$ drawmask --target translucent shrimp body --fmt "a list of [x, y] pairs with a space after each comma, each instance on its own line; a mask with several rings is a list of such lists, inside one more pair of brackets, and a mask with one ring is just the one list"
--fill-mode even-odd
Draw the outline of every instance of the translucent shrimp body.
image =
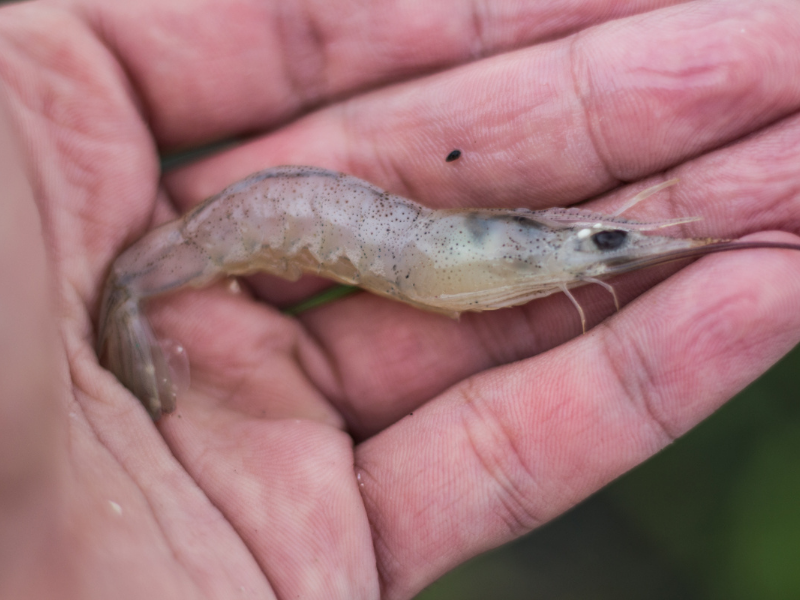
[[98, 354], [106, 366], [142, 401], [154, 419], [174, 409], [176, 393], [165, 354], [142, 312], [141, 300], [189, 286], [200, 287], [224, 275], [240, 275], [264, 271], [295, 281], [303, 272], [320, 275], [422, 308], [455, 316], [461, 312], [491, 310], [519, 304], [590, 282], [602, 277], [697, 253], [733, 248], [731, 243], [647, 235], [643, 232], [688, 220], [642, 223], [570, 209], [531, 210], [434, 210], [387, 192], [354, 177], [318, 168], [289, 166], [269, 169], [248, 177], [205, 201], [181, 218], [154, 229], [120, 255], [114, 262], [106, 285], [99, 323]]

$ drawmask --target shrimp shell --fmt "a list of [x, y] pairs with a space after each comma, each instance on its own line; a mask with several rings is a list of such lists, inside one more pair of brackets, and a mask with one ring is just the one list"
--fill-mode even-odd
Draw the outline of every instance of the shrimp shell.
[[[100, 359], [142, 402], [154, 419], [174, 409], [177, 391], [171, 377], [169, 361], [142, 311], [142, 300], [185, 287], [201, 287], [224, 275], [243, 275], [264, 271], [295, 281], [304, 273], [319, 275], [421, 308], [455, 317], [461, 312], [492, 310], [520, 304], [563, 290], [575, 303], [585, 328], [583, 312], [568, 290], [618, 273], [686, 256], [741, 247], [770, 246], [648, 235], [649, 231], [695, 219], [641, 222], [574, 209], [527, 210], [515, 209], [433, 210], [410, 200], [389, 193], [355, 177], [315, 167], [282, 166], [255, 173], [206, 200], [179, 219], [155, 228], [122, 253], [114, 262], [106, 283], [99, 321], [97, 348]], [[634, 202], [674, 182], [667, 182], [638, 194]]]

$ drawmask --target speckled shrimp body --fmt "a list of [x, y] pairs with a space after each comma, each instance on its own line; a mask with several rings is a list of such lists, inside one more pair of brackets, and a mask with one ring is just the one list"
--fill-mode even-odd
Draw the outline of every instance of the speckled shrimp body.
[[[224, 275], [241, 275], [263, 271], [294, 280], [307, 271], [421, 308], [456, 316], [461, 312], [491, 310], [525, 303], [532, 299], [591, 282], [604, 284], [597, 279], [672, 259], [736, 247], [735, 243], [653, 236], [646, 231], [689, 220], [643, 223], [571, 209], [528, 210], [524, 209], [433, 210], [380, 189], [354, 177], [318, 168], [288, 166], [268, 169], [252, 175], [208, 199], [181, 218], [151, 231], [116, 258], [107, 281], [99, 321], [98, 354], [105, 365], [140, 399], [154, 418], [174, 409], [176, 393], [165, 352], [154, 335], [142, 311], [141, 300], [189, 286], [200, 287]], [[663, 184], [639, 194], [641, 198], [662, 188]]]

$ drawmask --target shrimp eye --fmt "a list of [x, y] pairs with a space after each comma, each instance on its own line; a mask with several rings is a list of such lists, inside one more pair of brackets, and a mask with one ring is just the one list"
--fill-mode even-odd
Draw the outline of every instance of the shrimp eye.
[[627, 236], [627, 232], [623, 230], [613, 230], [609, 231], [602, 231], [593, 235], [592, 238], [596, 246], [599, 250], [608, 251], [615, 250], [621, 247]]

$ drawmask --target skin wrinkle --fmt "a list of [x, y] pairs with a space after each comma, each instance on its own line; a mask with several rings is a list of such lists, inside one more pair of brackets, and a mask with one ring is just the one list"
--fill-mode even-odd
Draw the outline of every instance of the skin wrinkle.
[[[604, 144], [601, 145], [600, 132], [595, 130], [594, 123], [586, 97], [592, 95], [591, 84], [589, 80], [583, 82], [588, 91], [584, 95], [578, 72], [578, 64], [579, 58], [578, 43], [583, 37], [581, 32], [577, 32], [571, 38], [567, 55], [569, 59], [569, 70], [575, 96], [582, 110], [586, 133], [595, 157], [600, 164], [607, 177], [611, 180], [606, 186], [606, 190], [622, 185], [626, 182], [615, 174], [609, 158], [599, 151], [601, 147], [608, 147]], [[597, 191], [602, 194], [602, 189]]]
[[473, 30], [472, 39], [468, 42], [472, 59], [478, 59], [482, 57], [486, 54], [486, 45], [484, 39], [484, 27], [483, 20], [489, 20], [485, 17], [486, 11], [486, 5], [480, 0], [471, 0], [470, 5], [471, 21]]
[[[262, 539], [253, 537], [253, 534], [259, 531], [251, 529], [252, 523], [246, 522], [236, 529], [240, 536], [247, 546], [253, 556], [260, 556], [252, 548], [264, 542]], [[277, 569], [276, 564], [265, 562], [270, 558], [262, 553], [260, 558], [256, 558], [260, 568], [267, 578], [271, 566], [273, 572]], [[213, 447], [207, 454], [212, 457], [208, 462], [209, 467], [208, 471], [210, 476], [213, 474], [213, 470], [216, 468], [213, 463]], [[281, 591], [281, 587], [284, 587], [284, 593], [285, 591], [285, 586], [281, 586], [276, 582], [274, 585], [270, 580], [270, 584], [273, 590], [276, 590], [276, 595]], [[304, 458], [300, 468], [305, 469], [309, 468]], [[249, 473], [253, 474], [247, 463], [242, 468]], [[350, 449], [350, 457], [352, 457], [352, 445], [348, 438], [348, 445]], [[228, 493], [225, 489], [218, 493], [220, 493], [224, 495]], [[253, 541], [252, 545], [247, 541], [249, 536]], [[197, 478], [207, 480], [205, 476], [200, 476]], [[367, 515], [364, 515], [362, 510], [362, 516], [365, 520]], [[266, 489], [263, 493], [269, 493]], [[279, 595], [277, 596], [282, 598], [285, 596]], [[236, 467], [233, 472], [237, 472]], [[344, 434], [339, 434], [340, 436], [344, 436]], [[313, 468], [309, 469], [313, 472]], [[243, 423], [245, 421], [239, 421]]]
[[[786, 222], [789, 218], [789, 211], [784, 210], [786, 206], [790, 205], [791, 200], [800, 197], [800, 181], [793, 188], [788, 190], [782, 194], [776, 195], [774, 199], [770, 199], [767, 205], [763, 205], [759, 206], [758, 210], [761, 216], [769, 212], [775, 212], [780, 215], [772, 219], [776, 224], [776, 229], [797, 235], [800, 233], [800, 227], [790, 228], [786, 228]], [[734, 237], [740, 237], [752, 233], [757, 232], [761, 230], [757, 223], [746, 226], [736, 233]]]
[[[749, 133], [738, 139], [727, 142], [718, 148], [697, 158], [689, 160], [677, 167], [666, 171], [658, 176], [659, 182], [677, 177], [679, 184], [660, 191], [657, 197], [647, 199], [633, 208], [630, 215], [626, 212], [624, 216], [631, 216], [644, 208], [650, 216], [641, 218], [673, 219], [695, 214], [705, 215], [700, 222], [684, 223], [669, 229], [680, 233], [675, 237], [702, 237], [709, 234], [697, 230], [698, 225], [711, 228], [712, 232], [720, 229], [720, 215], [730, 209], [718, 209], [712, 213], [710, 205], [704, 209], [697, 207], [698, 198], [695, 189], [713, 189], [708, 183], [715, 184], [717, 177], [734, 178], [733, 183], [738, 182], [739, 173], [729, 174], [719, 166], [719, 157], [727, 156], [732, 152], [752, 150], [751, 146], [776, 133], [780, 125], [794, 121], [800, 124], [797, 114], [785, 117], [755, 133]], [[798, 234], [799, 228], [786, 229], [786, 222], [791, 214], [790, 210], [781, 210], [782, 216], [763, 222], [764, 214], [775, 207], [786, 206], [786, 199], [796, 197], [800, 182], [779, 196], [768, 196], [769, 205], [760, 204], [748, 220], [754, 223], [740, 226], [723, 237], [732, 239], [766, 229], [776, 229]], [[731, 205], [725, 193], [708, 192], [704, 195], [714, 195], [718, 204], [726, 207]], [[607, 207], [604, 199], [599, 210], [613, 210], [615, 205], [624, 203], [625, 198], [620, 198]], [[702, 179], [704, 172], [715, 173], [715, 179], [709, 182]], [[621, 193], [618, 189], [608, 193], [615, 198]], [[654, 204], [658, 210], [649, 212]], [[662, 211], [662, 205], [668, 210]]]
[[[358, 438], [367, 438], [379, 432], [384, 427], [405, 417], [409, 410], [413, 410], [420, 404], [416, 399], [420, 395], [416, 380], [410, 389], [404, 390], [403, 397], [394, 397], [387, 400], [386, 395], [395, 392], [390, 385], [388, 389], [385, 381], [372, 382], [366, 386], [354, 378], [352, 372], [345, 383], [344, 393], [346, 404], [342, 409], [348, 413], [361, 414], [359, 418], [350, 421], [352, 432]], [[415, 361], [414, 350], [409, 350], [407, 341], [413, 334], [406, 334], [405, 329], [401, 327], [398, 333], [393, 325], [390, 329], [381, 329], [381, 334], [386, 336], [394, 347], [401, 346], [406, 349], [394, 359], [397, 364], [403, 364], [407, 358]], [[390, 421], [383, 416], [379, 418], [383, 426], [376, 428], [375, 420], [377, 416], [372, 409], [376, 408], [379, 416], [383, 405], [393, 413]], [[435, 394], [444, 391], [449, 385], [438, 385], [435, 390]], [[382, 302], [374, 298], [363, 298], [371, 304]], [[426, 380], [429, 376], [429, 371], [421, 374]], [[427, 385], [423, 393], [427, 398], [429, 390]], [[347, 361], [337, 360], [338, 367]], [[345, 356], [340, 348], [338, 354]], [[366, 376], [368, 377], [374, 372], [370, 371]], [[413, 398], [407, 402], [403, 401], [408, 398]]]
[[[488, 325], [484, 320], [470, 318], [468, 322], [464, 316], [462, 318], [473, 332], [475, 338], [476, 344], [482, 351], [487, 360], [487, 367], [489, 368], [504, 364], [526, 357], [526, 352], [514, 352], [514, 348], [510, 348], [502, 343], [504, 341], [497, 338], [496, 332], [487, 329]], [[519, 335], [518, 329], [514, 332]]]
[[[258, 355], [254, 355], [247, 363], [244, 370], [240, 372], [236, 378], [231, 380], [230, 390], [226, 391], [227, 384], [221, 387], [217, 381], [207, 379], [204, 384], [211, 387], [205, 396], [213, 399], [221, 406], [236, 406], [239, 398], [253, 394], [249, 390], [256, 388], [252, 382], [259, 382], [264, 363], [271, 357], [289, 358], [298, 356], [301, 352], [299, 348], [302, 342], [299, 336], [308, 336], [307, 342], [315, 344], [312, 334], [307, 329], [299, 330], [294, 323], [285, 323], [275, 328], [262, 331], [258, 342], [254, 342], [253, 346]], [[320, 399], [331, 402], [306, 371], [302, 361], [297, 359], [294, 363], [303, 382], [312, 390], [319, 394]], [[323, 421], [331, 426], [340, 429], [344, 427], [343, 418], [337, 418], [335, 423], [331, 420]], [[316, 343], [316, 347], [325, 357], [326, 365], [330, 370], [332, 366], [327, 356], [327, 350]], [[273, 313], [272, 309], [263, 307]], [[266, 360], [259, 360], [262, 356]], [[287, 319], [281, 316], [276, 318]]]
[[[380, 177], [370, 177], [370, 178], [379, 182], [384, 181], [389, 181], [389, 179], [388, 178]], [[362, 169], [361, 169], [354, 171], [360, 173], [366, 172]], [[573, 70], [576, 70], [577, 66], [573, 65]], [[370, 152], [370, 154], [374, 154], [374, 150], [373, 152]], [[361, 161], [362, 163], [366, 161]], [[384, 153], [379, 153], [382, 154], [386, 154]], [[586, 104], [586, 102], [583, 103]], [[605, 187], [607, 186], [602, 186]], [[601, 190], [596, 190], [599, 191]]]
[[[470, 414], [462, 415], [462, 427], [470, 443], [469, 447], [495, 490], [494, 496], [506, 509], [508, 515], [499, 517], [509, 526], [510, 532], [516, 537], [528, 532], [543, 523], [544, 519], [533, 511], [534, 502], [530, 502], [531, 506], [526, 506], [525, 500], [529, 498], [538, 498], [538, 494], [530, 492], [530, 488], [537, 488], [535, 478], [524, 461], [524, 456], [513, 441], [514, 435], [508, 432], [503, 424], [503, 416], [495, 412], [491, 406], [494, 399], [483, 397], [470, 379], [456, 390], [463, 400], [462, 406], [475, 417], [470, 419]], [[490, 436], [488, 454], [481, 441], [483, 430]], [[519, 471], [527, 477], [520, 477]]]
[[[317, 390], [323, 398], [334, 406], [340, 417], [339, 427], [347, 433], [355, 444], [357, 441], [350, 431], [351, 419], [355, 419], [355, 415], [342, 410], [342, 406], [350, 406], [350, 403], [344, 403], [339, 400], [343, 397], [342, 389], [341, 374], [338, 369], [338, 365], [334, 367], [334, 359], [327, 350], [314, 338], [309, 329], [303, 327], [291, 348], [290, 353], [303, 377], [310, 387]], [[300, 335], [306, 336], [306, 343], [313, 345], [315, 350], [322, 356], [328, 371], [333, 376], [336, 389], [332, 392], [337, 396], [331, 397], [330, 392], [326, 394], [321, 387], [314, 380], [306, 367], [301, 346], [304, 341], [300, 339]]]
[[[777, 229], [797, 234], [800, 228], [786, 228], [793, 212], [789, 206], [788, 199], [797, 197], [800, 190], [800, 180], [795, 175], [795, 162], [785, 152], [789, 149], [780, 138], [789, 137], [793, 132], [792, 127], [800, 131], [800, 119], [796, 113], [785, 117], [759, 131], [748, 134], [688, 163], [690, 173], [707, 171], [714, 175], [710, 182], [700, 176], [700, 184], [722, 184], [723, 190], [715, 195], [715, 203], [725, 209], [717, 208], [705, 222], [715, 230], [720, 228], [720, 221], [727, 211], [747, 211], [748, 217], [742, 224], [729, 233], [728, 237], [734, 238], [765, 229]], [[740, 154], [757, 150], [763, 154], [766, 146], [779, 146], [778, 152], [770, 151], [768, 155], [773, 158], [773, 164], [780, 176], [765, 180], [757, 168], [745, 162], [746, 176], [742, 176], [741, 170], [731, 173], [720, 167], [726, 161], [736, 160]], [[730, 205], [741, 197], [755, 194], [765, 187], [777, 183], [790, 186], [783, 194], [765, 194], [767, 205], [762, 202], [754, 207], [748, 206]], [[729, 187], [740, 187], [743, 183], [749, 186], [729, 200], [726, 193]], [[780, 214], [773, 218], [765, 219], [765, 213], [776, 211]], [[686, 204], [688, 210], [695, 210], [693, 205]], [[773, 141], [777, 135], [779, 141]], [[782, 161], [786, 167], [780, 167]], [[783, 210], [777, 210], [782, 205]]]
[[[5, 85], [6, 95], [15, 97], [33, 116], [45, 112], [40, 109], [48, 103], [52, 104], [53, 95], [39, 98], [31, 91], [35, 82], [23, 74], [29, 69], [38, 68], [47, 72], [47, 81], [70, 81], [69, 77], [62, 74], [51, 65], [38, 61], [33, 49], [27, 48], [23, 42], [14, 36], [4, 36], [0, 41], [4, 46], [3, 59], [0, 64], [3, 68], [2, 74]], [[68, 15], [71, 22], [80, 22], [64, 11], [61, 16]], [[21, 143], [27, 144], [28, 140], [27, 136], [21, 136]], [[14, 68], [19, 61], [25, 64], [22, 68]], [[7, 53], [10, 46], [13, 54]], [[34, 34], [39, 35], [40, 31], [36, 30]], [[28, 7], [28, 11], [37, 9]]]
[[[543, 350], [543, 346], [547, 345], [537, 326], [538, 320], [538, 310], [526, 307], [523, 311], [519, 311], [525, 324], [525, 335], [526, 339], [530, 340], [530, 346], [533, 350], [533, 356], [540, 354]], [[526, 356], [528, 359], [530, 356]]]
[[384, 541], [381, 527], [377, 520], [381, 513], [374, 508], [379, 504], [372, 501], [371, 497], [367, 490], [373, 486], [378, 485], [378, 480], [372, 476], [370, 472], [359, 459], [358, 445], [353, 450], [355, 479], [362, 502], [366, 519], [369, 524], [372, 547], [372, 555], [375, 560], [376, 571], [381, 598], [385, 596], [385, 591], [390, 588], [391, 581], [385, 565], [391, 561], [395, 569], [400, 565], [399, 561], [394, 557], [389, 544]]
[[[329, 86], [322, 83], [327, 78], [323, 75], [328, 69], [325, 49], [329, 44], [325, 42], [323, 30], [313, 17], [312, 12], [308, 10], [308, 4], [303, 1], [302, 16], [299, 20], [304, 24], [295, 28], [285, 25], [294, 18], [287, 17], [284, 8], [286, 3], [278, 3], [278, 15], [277, 36], [284, 51], [280, 53], [283, 77], [296, 101], [297, 105], [284, 114], [266, 128], [258, 128], [262, 131], [272, 130], [281, 125], [297, 119], [323, 103], [321, 99], [324, 95], [328, 95], [330, 100], [343, 100], [358, 95], [369, 89], [376, 89], [384, 86], [384, 77], [373, 82], [355, 86], [351, 90], [332, 91]], [[321, 66], [315, 69], [316, 75], [308, 81], [302, 81], [295, 76], [296, 68], [291, 66], [297, 62], [296, 53], [288, 51], [294, 44], [290, 41], [297, 28], [309, 34], [301, 36], [305, 42], [312, 42], [317, 51], [307, 52], [305, 58], [318, 56], [323, 58], [316, 60]], [[142, 94], [142, 86], [133, 84], [135, 80], [123, 56], [112, 49], [111, 54], [118, 59], [143, 104], [147, 104], [144, 100], [147, 96]], [[101, 21], [101, 11], [92, 11], [96, 20]], [[418, 75], [412, 71], [406, 76], [406, 80], [414, 79]], [[205, 142], [212, 143], [228, 137], [210, 139]], [[451, 64], [444, 64], [435, 70], [450, 68]], [[142, 111], [151, 116], [152, 111], [145, 109]], [[152, 118], [148, 116], [148, 124], [152, 124]]]
[[725, 339], [730, 339], [735, 336], [735, 342], [738, 347], [740, 354], [747, 354], [749, 359], [752, 348], [752, 338], [746, 337], [742, 338], [738, 328], [733, 328], [730, 324], [740, 322], [742, 319], [730, 318], [739, 315], [758, 315], [761, 294], [751, 288], [740, 291], [734, 295], [727, 294], [724, 298], [714, 294], [716, 302], [708, 307], [708, 309], [698, 314], [696, 321], [693, 325], [693, 346], [708, 347], [710, 340], [714, 347], [720, 347], [716, 340]]
[[[328, 86], [316, 86], [322, 89], [328, 89], [328, 95], [332, 98], [346, 98], [351, 97], [360, 92], [385, 86], [388, 74], [378, 72], [372, 81], [366, 79], [362, 84], [356, 83], [351, 90], [336, 90]], [[300, 100], [300, 106], [288, 109], [282, 118], [268, 126], [260, 129], [265, 130], [273, 129], [280, 124], [296, 118], [310, 108], [308, 100], [319, 95], [295, 89], [294, 96]], [[445, 60], [440, 64], [433, 65], [428, 69], [423, 68], [421, 72], [436, 72], [450, 67], [454, 64], [464, 64], [472, 61], [468, 58], [463, 58], [459, 60]], [[492, 21], [490, 17], [480, 16], [480, 12], [477, 8], [473, 13], [478, 16], [472, 18], [480, 21], [480, 32], [492, 27], [492, 23], [484, 23], [484, 21]], [[495, 54], [500, 51], [508, 49], [503, 44], [497, 43], [495, 48], [491, 48], [487, 51], [482, 43], [481, 54]], [[542, 41], [538, 38], [528, 39], [523, 37], [522, 41], [518, 42], [514, 47], [521, 47]], [[296, 62], [296, 53], [288, 52], [283, 52], [282, 55], [289, 55], [286, 64]], [[279, 37], [284, 40], [281, 45], [284, 49], [291, 50], [291, 44], [287, 44], [284, 33], [279, 31]], [[317, 37], [313, 32], [315, 30], [319, 31], [320, 27], [312, 23], [305, 28], [301, 28], [312, 32], [313, 37]], [[308, 8], [303, 8], [306, 13], [299, 20], [309, 22], [314, 20], [307, 14]], [[420, 75], [412, 71], [399, 80], [407, 80]], [[296, 84], [291, 84], [291, 75], [287, 74], [285, 78], [288, 84], [296, 89]], [[314, 101], [311, 105], [315, 106], [319, 103]], [[569, 28], [573, 29], [578, 25], [576, 24]], [[336, 41], [334, 37], [333, 42], [327, 42], [328, 45]], [[324, 33], [317, 36], [324, 38]], [[307, 3], [303, 3], [303, 7], [307, 7]], [[474, 41], [466, 45], [474, 45]], [[641, 12], [642, 8], [634, 12]], [[288, 17], [281, 17], [283, 21]], [[469, 57], [469, 52], [464, 54]], [[323, 67], [323, 71], [327, 68]]]
[[[535, 326], [535, 311], [526, 308], [513, 313], [513, 324], [510, 328], [518, 338], [526, 340], [525, 344], [516, 344], [508, 345], [506, 336], [497, 336], [496, 322], [483, 319], [478, 316], [467, 316], [465, 321], [474, 333], [478, 344], [484, 351], [489, 361], [489, 367], [496, 367], [532, 357], [541, 352], [542, 341], [539, 333], [540, 329]], [[505, 317], [510, 320], [512, 315], [510, 314]]]
[[[307, 1], [303, 0], [299, 9], [297, 3], [278, 2], [275, 12], [277, 16], [276, 30], [280, 46], [287, 50], [295, 46], [311, 42], [312, 49], [304, 51], [301, 59], [292, 51], [281, 52], [281, 71], [297, 104], [293, 119], [309, 112], [314, 107], [324, 103], [322, 99], [331, 86], [326, 84], [328, 67], [327, 50], [328, 44], [323, 33], [323, 29], [313, 16], [313, 11], [309, 11]], [[296, 68], [298, 60], [302, 63], [303, 69]], [[314, 66], [310, 69], [308, 63], [313, 60]], [[297, 13], [303, 13], [298, 19]], [[297, 31], [303, 32], [298, 36]], [[294, 41], [299, 38], [299, 42]]]
[[[620, 338], [614, 324], [603, 322], [597, 328], [599, 341], [604, 349], [597, 354], [605, 359], [608, 369], [622, 393], [623, 402], [633, 407], [639, 407], [636, 412], [643, 412], [647, 418], [666, 439], [664, 446], [675, 441], [679, 435], [672, 432], [670, 427], [656, 409], [656, 400], [645, 390], [657, 388], [657, 379], [648, 364], [647, 355], [639, 346], [637, 338], [631, 336], [627, 341]], [[628, 350], [620, 353], [621, 348]], [[631, 362], [635, 365], [632, 369]]]
[[[249, 531], [240, 529], [233, 521], [229, 519], [224, 509], [216, 503], [211, 494], [204, 494], [204, 496], [209, 503], [237, 535], [240, 542], [246, 549], [252, 560], [256, 564], [263, 579], [270, 592], [272, 598], [279, 598], [275, 592], [275, 586], [268, 575], [266, 565], [262, 564], [262, 558], [253, 549], [251, 544], [248, 540], [248, 535]], [[211, 449], [206, 449], [198, 459], [197, 464], [201, 465], [205, 462], [207, 467], [195, 467], [196, 471], [196, 478], [191, 478], [196, 482], [203, 479], [204, 472], [213, 470], [212, 461], [204, 461], [204, 456], [211, 453]], [[197, 483], [198, 488], [202, 489], [199, 483]], [[243, 524], [243, 529], [249, 525]]]
[[[345, 381], [339, 360], [328, 346], [320, 340], [319, 336], [315, 329], [307, 326], [303, 323], [303, 331], [309, 341], [322, 357], [328, 372], [332, 375], [334, 386], [334, 390], [329, 390], [326, 396], [338, 410], [342, 412], [349, 427], [354, 423], [358, 423], [358, 418], [349, 409], [350, 403], [345, 400], [347, 395]], [[304, 360], [298, 360], [299, 363], [303, 369]], [[316, 384], [310, 377], [309, 380], [312, 384]], [[300, 316], [301, 323], [304, 319]]]
[[[383, 528], [371, 516], [375, 511], [369, 511], [369, 505], [377, 505], [373, 502], [369, 504], [365, 501], [368, 517], [373, 533], [373, 543], [382, 592], [392, 589], [392, 585], [404, 585], [402, 578], [393, 576], [397, 571], [402, 571], [406, 561], [395, 557], [395, 553], [391, 551], [391, 547], [384, 539], [382, 534]], [[420, 521], [431, 511], [428, 503], [419, 506], [412, 516], [411, 521]], [[441, 510], [448, 514], [451, 507], [458, 504], [459, 498], [453, 496]], [[397, 596], [382, 593], [381, 598]], [[423, 530], [422, 535], [430, 533]], [[366, 490], [368, 483], [361, 489]], [[401, 554], [404, 549], [398, 548]], [[367, 495], [362, 491], [362, 496]]]
[[[56, 227], [54, 220], [64, 220], [62, 216], [56, 214], [45, 200], [47, 196], [42, 178], [34, 175], [30, 177], [40, 217], [42, 233], [45, 240], [45, 250], [50, 260], [53, 265], [63, 264], [64, 257], [63, 246], [51, 241], [59, 238], [52, 234]], [[89, 167], [78, 161], [71, 161], [72, 169], [67, 169], [67, 181], [80, 190], [92, 189], [85, 184], [86, 177], [76, 177], [75, 170], [82, 174], [86, 172], [93, 172], [93, 168]], [[23, 103], [33, 115], [41, 115], [60, 132], [65, 129], [65, 124], [59, 120], [52, 118], [48, 119], [48, 112], [36, 112], [24, 102], [24, 94], [18, 94], [18, 88], [8, 86], [3, 89], [13, 94], [17, 101]], [[80, 298], [79, 286], [72, 278], [54, 278], [54, 287], [60, 286], [68, 286]], [[64, 136], [58, 136], [53, 144], [57, 148], [64, 145]], [[74, 215], [76, 210], [69, 206], [63, 211]], [[84, 216], [84, 211], [78, 209], [77, 215]], [[73, 135], [77, 130], [73, 127], [68, 130]], [[21, 138], [27, 140], [27, 136], [20, 136]], [[62, 293], [66, 293], [65, 289]]]
[[[83, 133], [84, 129], [80, 124], [69, 120], [72, 110], [60, 108], [58, 113], [53, 102], [45, 102], [44, 106], [34, 107], [29, 100], [34, 94], [19, 92], [25, 87], [21, 84], [6, 87], [20, 103], [24, 104], [35, 119], [35, 126], [51, 125], [57, 133], [51, 140], [52, 146], [48, 151], [60, 151], [61, 156], [69, 156], [69, 149], [79, 145], [82, 149], [84, 140], [94, 141], [93, 132]], [[92, 187], [86, 183], [95, 179], [86, 175], [96, 172], [95, 166], [86, 162], [86, 153], [78, 155], [67, 167], [62, 168], [64, 179], [73, 186], [72, 192], [79, 190], [92, 195]], [[45, 232], [52, 232], [54, 226], [51, 219], [59, 218], [43, 198], [48, 197], [41, 176], [35, 176], [31, 178], [36, 190], [36, 195]], [[83, 21], [75, 17], [70, 13], [62, 13], [69, 17], [68, 40], [73, 40], [84, 29], [89, 29]], [[52, 88], [72, 87], [72, 80], [51, 69], [51, 73], [56, 77], [47, 79], [51, 93], [48, 99], [53, 100]], [[49, 254], [56, 264], [63, 259], [60, 246], [52, 242], [59, 238], [52, 234], [46, 236]], [[70, 53], [70, 64], [81, 60], [86, 49], [82, 45]], [[73, 209], [68, 206], [64, 212], [72, 210], [74, 214], [83, 216], [86, 212], [84, 208]], [[95, 86], [94, 79], [87, 83], [87, 77], [77, 80], [78, 84]], [[102, 140], [99, 142], [116, 147], [116, 140]], [[101, 86], [102, 91], [109, 89], [114, 85], [106, 83]], [[69, 277], [64, 280], [74, 287], [78, 286]], [[114, 67], [105, 61], [103, 67]], [[31, 56], [27, 51], [23, 54], [27, 58]], [[76, 34], [75, 27], [79, 28]], [[27, 140], [28, 136], [22, 138]]]
[[[57, 93], [51, 89], [52, 94], [45, 110], [37, 110], [35, 114], [41, 116], [49, 123], [55, 126], [56, 130], [60, 133], [66, 132], [66, 135], [58, 135], [55, 139], [56, 146], [67, 150], [76, 143], [81, 144], [85, 141], [95, 141], [95, 131], [87, 131], [84, 123], [72, 119], [78, 111], [74, 111], [64, 106], [58, 99]], [[73, 160], [73, 166], [83, 176], [70, 181], [80, 187], [85, 187], [83, 181], [86, 173], [93, 173], [96, 169], [95, 165], [85, 165]], [[117, 140], [103, 140], [98, 143], [107, 143], [113, 148], [117, 146]], [[54, 84], [51, 88], [59, 87], [60, 81], [54, 80]], [[71, 58], [78, 60], [83, 57], [77, 56], [77, 51], [75, 56]], [[113, 64], [104, 63], [104, 67], [113, 67]], [[68, 79], [65, 85], [70, 86], [72, 82]], [[139, 128], [137, 132], [142, 133], [143, 128]], [[69, 169], [67, 173], [76, 176]], [[113, 86], [105, 85], [105, 89]], [[133, 100], [128, 95], [127, 100]], [[77, 21], [83, 26], [83, 22]], [[118, 78], [116, 81], [122, 83]]]
[[[80, 5], [75, 9], [83, 14], [87, 27], [91, 29], [95, 35], [95, 39], [101, 44], [113, 59], [123, 76], [118, 80], [126, 91], [129, 99], [135, 108], [146, 127], [148, 134], [152, 131], [153, 116], [144, 98], [140, 84], [124, 59], [115, 46], [109, 42], [102, 12], [96, 11], [94, 23], [88, 7]], [[156, 148], [156, 140], [151, 136], [152, 143]]]

